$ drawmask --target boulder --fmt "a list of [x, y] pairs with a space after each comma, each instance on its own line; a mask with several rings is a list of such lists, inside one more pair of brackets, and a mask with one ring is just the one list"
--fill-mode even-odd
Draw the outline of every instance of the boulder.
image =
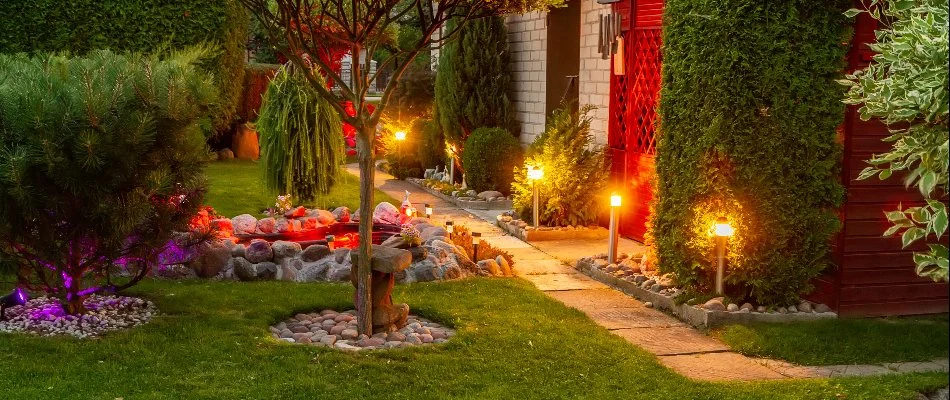
[[305, 262], [315, 262], [329, 256], [331, 252], [328, 246], [315, 244], [309, 246], [303, 251], [301, 255], [301, 259]]
[[242, 214], [231, 219], [232, 224], [235, 234], [252, 234], [256, 232], [257, 224], [257, 219], [249, 214]]
[[322, 226], [316, 217], [305, 217], [301, 218], [300, 217], [301, 225], [302, 230], [308, 230], [315, 229]]
[[[288, 262], [280, 264], [279, 272], [277, 278], [278, 279], [284, 281], [296, 281], [298, 271], [295, 266]], [[287, 260], [290, 261], [296, 261], [302, 263], [299, 259], [294, 260]]]
[[241, 281], [252, 281], [257, 279], [257, 275], [255, 267], [251, 262], [244, 258], [240, 257], [232, 258], [231, 265], [232, 266], [234, 275]]
[[234, 257], [245, 257], [246, 246], [243, 244], [236, 244], [231, 250], [231, 256]]
[[510, 265], [507, 260], [502, 255], [498, 255], [495, 259], [496, 263], [498, 264], [503, 276], [514, 276]]
[[217, 152], [218, 158], [218, 160], [223, 161], [231, 160], [234, 159], [234, 154], [232, 150], [228, 148], [223, 148], [225, 149], [222, 149]]
[[324, 225], [328, 225], [332, 224], [336, 222], [336, 217], [332, 212], [325, 210], [320, 209], [316, 211], [315, 216], [320, 224]]
[[476, 263], [480, 269], [492, 276], [497, 276], [501, 274], [501, 270], [497, 262], [494, 260], [488, 259], [490, 260], [481, 260]]
[[325, 262], [323, 263], [304, 263], [303, 267], [296, 275], [296, 280], [299, 282], [312, 282], [325, 280], [329, 264]]
[[214, 219], [210, 221], [210, 226], [213, 231], [217, 232], [219, 237], [229, 237], [233, 236], [234, 230], [233, 224], [231, 220], [226, 218], [221, 218], [219, 219]]
[[245, 251], [247, 260], [254, 264], [271, 260], [273, 257], [273, 251], [270, 244], [266, 241], [261, 239], [254, 239], [247, 247]]
[[820, 304], [816, 304], [813, 309], [814, 312], [819, 313], [831, 312], [832, 310], [830, 307], [822, 303]]
[[191, 261], [188, 266], [193, 269], [198, 277], [203, 278], [211, 278], [219, 274], [228, 264], [232, 258], [231, 251], [231, 247], [224, 244], [232, 242], [218, 242], [216, 243], [206, 243], [200, 246], [197, 258]]
[[746, 310], [750, 312], [754, 310], [754, 309], [753, 305], [747, 302], [741, 305], [740, 310]]
[[351, 269], [352, 269], [350, 265], [346, 265], [334, 263], [329, 263], [326, 275], [326, 280], [332, 282], [340, 282], [345, 281], [349, 279], [351, 274]]
[[505, 196], [501, 193], [497, 191], [484, 191], [477, 194], [476, 197], [480, 199], [487, 200], [491, 200], [495, 198], [501, 197]]
[[334, 260], [339, 264], [346, 264], [351, 261], [349, 255], [351, 250], [348, 248], [341, 248], [333, 250]]
[[299, 243], [286, 241], [276, 241], [271, 245], [275, 261], [279, 262], [285, 259], [295, 257], [301, 254], [302, 250]]
[[413, 247], [406, 249], [411, 253], [413, 261], [417, 261], [425, 259], [428, 257], [428, 252], [426, 248], [417, 246], [418, 247]]
[[257, 221], [257, 231], [263, 233], [274, 233], [276, 226], [276, 220], [271, 217], [267, 217]]
[[299, 206], [289, 210], [282, 215], [286, 218], [299, 218], [303, 217], [307, 215], [307, 210], [304, 206]]
[[395, 234], [385, 240], [381, 244], [381, 246], [394, 248], [398, 248], [405, 243], [401, 235]]
[[438, 280], [440, 276], [439, 269], [437, 265], [428, 260], [423, 260], [418, 262], [414, 262], [410, 267], [411, 271], [408, 275], [413, 277], [413, 280], [419, 282], [426, 282]]
[[421, 230], [421, 236], [423, 241], [425, 241], [441, 237], [448, 238], [449, 236], [448, 232], [442, 227], [436, 226], [432, 226], [425, 229], [426, 230]]
[[798, 311], [806, 313], [810, 313], [814, 310], [810, 302], [806, 301], [802, 301], [797, 307]]
[[277, 274], [278, 268], [277, 264], [270, 262], [264, 261], [266, 262], [259, 263], [254, 266], [257, 273], [256, 275], [258, 280], [272, 280], [276, 278]]
[[[412, 256], [410, 252], [405, 250], [382, 246], [373, 244], [372, 247], [372, 270], [390, 274], [407, 269], [412, 261]], [[359, 251], [354, 251], [350, 253], [352, 266], [358, 265], [359, 255]]]
[[452, 264], [447, 266], [448, 267], [443, 268], [442, 275], [442, 280], [451, 280], [458, 279], [464, 276], [463, 270], [456, 264]]
[[723, 297], [718, 297], [709, 300], [702, 305], [702, 308], [712, 311], [725, 311], [727, 307], [723, 303]]
[[300, 221], [282, 218], [277, 220], [275, 230], [280, 233], [285, 233], [294, 232], [298, 231], [301, 225]]
[[349, 208], [340, 206], [342, 207], [338, 207], [332, 211], [335, 220], [339, 222], [350, 222], [351, 218], [351, 214]]
[[373, 222], [376, 223], [392, 224], [399, 225], [401, 222], [401, 216], [398, 208], [390, 203], [386, 202], [381, 202], [375, 207], [373, 214]]

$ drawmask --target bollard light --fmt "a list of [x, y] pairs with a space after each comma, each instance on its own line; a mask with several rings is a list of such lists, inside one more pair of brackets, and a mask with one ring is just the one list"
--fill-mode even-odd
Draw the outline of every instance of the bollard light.
[[445, 222], [445, 228], [447, 233], [452, 234], [454, 233], [454, 225], [453, 221], [450, 220]]
[[620, 195], [613, 193], [610, 197], [610, 215], [609, 232], [608, 255], [608, 263], [615, 263], [617, 259], [618, 246], [619, 242], [618, 232], [619, 228], [619, 208], [621, 205], [622, 200]]
[[715, 288], [716, 294], [722, 295], [724, 291], [724, 279], [725, 259], [726, 247], [728, 238], [734, 235], [734, 229], [725, 217], [719, 216], [714, 225], [714, 232], [716, 249], [717, 263], [717, 267], [715, 281]]
[[539, 196], [538, 181], [542, 179], [544, 175], [543, 168], [532, 165], [527, 165], [527, 179], [532, 182], [533, 200], [533, 205], [532, 209], [533, 213], [533, 226], [538, 229], [539, 225]]
[[478, 248], [481, 242], [481, 233], [479, 232], [471, 232], [473, 248], [474, 249], [473, 260], [474, 262], [478, 262]]
[[432, 206], [430, 204], [426, 204], [424, 205], [426, 218], [427, 218], [431, 219], [433, 212]]
[[16, 306], [20, 306], [25, 305], [28, 299], [26, 292], [20, 288], [15, 288], [11, 293], [0, 298], [0, 320], [5, 320], [5, 312], [6, 308]]

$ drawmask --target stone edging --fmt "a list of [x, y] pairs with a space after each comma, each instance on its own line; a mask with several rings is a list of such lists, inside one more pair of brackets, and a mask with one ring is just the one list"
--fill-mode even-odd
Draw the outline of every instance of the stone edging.
[[746, 324], [756, 322], [786, 322], [809, 321], [838, 318], [835, 312], [814, 313], [791, 313], [787, 314], [775, 313], [743, 312], [711, 311], [684, 304], [676, 304], [672, 298], [642, 288], [635, 283], [623, 280], [593, 267], [593, 259], [583, 258], [577, 262], [576, 269], [596, 280], [615, 288], [644, 302], [651, 302], [655, 308], [669, 311], [678, 318], [695, 327], [706, 328], [712, 328], [732, 324]]
[[422, 185], [415, 179], [410, 178], [405, 180], [405, 181], [410, 183], [430, 194], [455, 205], [460, 208], [466, 209], [485, 210], [508, 210], [512, 209], [513, 205], [511, 200], [491, 201], [475, 201], [461, 200], [447, 195]]
[[582, 239], [607, 239], [609, 235], [609, 231], [602, 227], [541, 227], [537, 230], [532, 227], [523, 227], [518, 223], [524, 221], [512, 219], [506, 222], [504, 216], [498, 216], [496, 224], [503, 231], [525, 242]]

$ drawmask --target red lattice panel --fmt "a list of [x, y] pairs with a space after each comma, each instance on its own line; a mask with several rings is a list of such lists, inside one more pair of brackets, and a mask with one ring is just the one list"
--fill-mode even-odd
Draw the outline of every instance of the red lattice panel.
[[629, 75], [628, 79], [629, 92], [626, 99], [628, 112], [626, 127], [629, 131], [626, 140], [630, 151], [643, 154], [655, 154], [656, 147], [655, 134], [656, 108], [661, 82], [661, 29], [635, 29], [630, 32], [630, 56], [628, 60]]

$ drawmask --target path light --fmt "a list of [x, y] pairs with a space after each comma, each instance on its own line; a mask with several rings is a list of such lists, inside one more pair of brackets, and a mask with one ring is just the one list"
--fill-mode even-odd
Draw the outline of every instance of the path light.
[[406, 216], [410, 218], [412, 218], [414, 215], [414, 208], [412, 207], [406, 207], [404, 211]]
[[622, 200], [621, 196], [613, 192], [610, 197], [610, 214], [609, 233], [608, 256], [608, 263], [615, 263], [617, 258], [618, 246], [619, 212], [619, 207], [621, 206]]
[[473, 261], [477, 263], [478, 261], [478, 248], [481, 242], [481, 233], [479, 232], [472, 232], [471, 234], [472, 238], [472, 242], [474, 251], [473, 257], [474, 259]]
[[723, 286], [723, 280], [725, 265], [725, 258], [727, 239], [734, 235], [734, 229], [725, 217], [719, 216], [715, 222], [714, 231], [716, 239], [717, 271], [716, 270], [715, 289], [716, 293], [720, 295], [724, 293]]
[[454, 146], [450, 144], [446, 146], [446, 150], [448, 157], [449, 171], [449, 175], [450, 183], [454, 185], [455, 181], [454, 180], [454, 166], [455, 152], [456, 150]]
[[454, 233], [454, 225], [453, 221], [450, 220], [445, 222], [445, 226], [446, 232], [450, 234], [450, 235]]
[[527, 179], [532, 182], [533, 196], [533, 224], [535, 228], [539, 228], [539, 194], [538, 183], [544, 176], [543, 168], [531, 165], [527, 165]]
[[5, 312], [6, 308], [16, 306], [20, 306], [25, 305], [28, 299], [26, 293], [23, 289], [19, 288], [15, 288], [11, 293], [0, 298], [0, 321], [5, 320]]
[[397, 141], [404, 141], [406, 138], [407, 134], [405, 131], [399, 130], [401, 131], [396, 131], [394, 134], [394, 136]]
[[335, 239], [334, 235], [327, 235], [326, 238], [327, 245], [328, 247], [331, 251], [334, 250], [335, 243]]
[[433, 213], [433, 210], [431, 204], [424, 204], [426, 218], [432, 219], [431, 218]]

